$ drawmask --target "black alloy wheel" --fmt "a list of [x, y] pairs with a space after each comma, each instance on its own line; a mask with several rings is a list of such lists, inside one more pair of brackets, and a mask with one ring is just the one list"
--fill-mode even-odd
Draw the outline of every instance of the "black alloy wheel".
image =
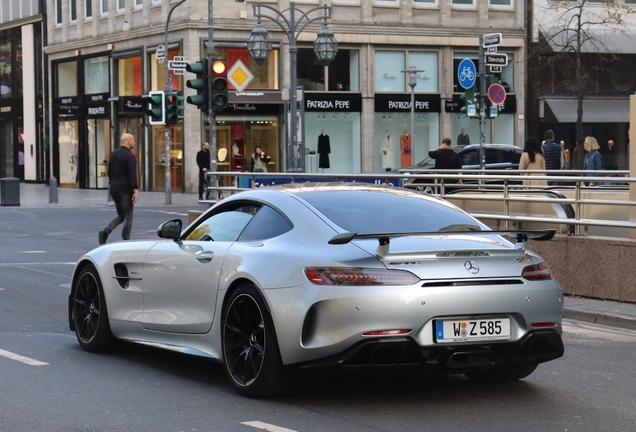
[[243, 284], [232, 294], [224, 311], [222, 327], [223, 349], [223, 358], [227, 375], [239, 393], [249, 397], [258, 397], [271, 396], [278, 392], [284, 381], [282, 364], [278, 345], [272, 319], [258, 290], [252, 284]]
[[98, 352], [107, 350], [111, 345], [113, 338], [108, 319], [108, 315], [101, 282], [98, 273], [94, 266], [91, 264], [83, 268], [75, 284], [72, 305], [73, 305], [72, 316], [74, 321], [76, 334], [78, 340], [81, 346], [86, 350], [92, 352]]

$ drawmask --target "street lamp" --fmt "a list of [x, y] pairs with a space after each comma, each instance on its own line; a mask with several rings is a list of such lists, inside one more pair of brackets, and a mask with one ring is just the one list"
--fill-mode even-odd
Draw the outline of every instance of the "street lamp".
[[[297, 66], [297, 40], [304, 29], [310, 24], [323, 19], [324, 23], [314, 44], [314, 52], [326, 67], [336, 56], [338, 49], [338, 44], [327, 25], [327, 20], [331, 19], [331, 7], [326, 5], [316, 7], [304, 12], [297, 9], [294, 2], [290, 2], [290, 8], [280, 11], [271, 6], [259, 3], [253, 4], [253, 12], [258, 21], [247, 43], [248, 51], [257, 64], [262, 64], [272, 51], [272, 43], [268, 33], [261, 23], [263, 17], [276, 23], [287, 36], [289, 43], [290, 65], [290, 113], [288, 127], [289, 142], [285, 152], [285, 158], [287, 171], [305, 172], [305, 147], [304, 142], [298, 142], [298, 125]], [[297, 166], [293, 158], [295, 148], [301, 156]], [[273, 12], [273, 16], [261, 13], [262, 8]], [[318, 16], [310, 17], [314, 12], [320, 12]]]
[[409, 85], [411, 89], [411, 131], [410, 129], [411, 137], [411, 152], [412, 164], [416, 164], [417, 160], [415, 157], [415, 145], [414, 122], [414, 89], [417, 84], [418, 77], [418, 73], [426, 71], [424, 70], [420, 70], [415, 66], [409, 66], [409, 68], [400, 72], [409, 73]]

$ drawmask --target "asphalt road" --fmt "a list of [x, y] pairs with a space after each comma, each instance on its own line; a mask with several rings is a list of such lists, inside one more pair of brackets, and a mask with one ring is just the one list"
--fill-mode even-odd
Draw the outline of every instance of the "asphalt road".
[[[540, 366], [534, 374], [520, 382], [492, 385], [476, 383], [461, 376], [419, 379], [391, 375], [367, 379], [332, 377], [297, 381], [285, 396], [268, 400], [251, 400], [237, 396], [227, 381], [222, 367], [209, 361], [125, 343], [111, 354], [91, 354], [83, 351], [68, 328], [66, 306], [73, 263], [84, 252], [97, 245], [97, 232], [114, 216], [114, 207], [78, 209], [32, 209], [0, 208], [0, 431], [244, 431], [298, 432], [523, 431], [636, 431], [636, 363], [633, 359], [636, 348], [636, 332], [575, 321], [564, 321], [565, 357]], [[176, 217], [187, 220], [187, 208], [165, 206], [136, 210], [132, 238], [153, 238], [158, 223]], [[110, 238], [116, 240], [120, 227]]]

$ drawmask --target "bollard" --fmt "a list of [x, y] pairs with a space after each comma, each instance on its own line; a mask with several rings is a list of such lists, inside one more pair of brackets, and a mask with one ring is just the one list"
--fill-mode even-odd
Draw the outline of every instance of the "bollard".
[[57, 183], [57, 179], [53, 176], [52, 176], [49, 181], [49, 203], [46, 207], [59, 207], [58, 200]]

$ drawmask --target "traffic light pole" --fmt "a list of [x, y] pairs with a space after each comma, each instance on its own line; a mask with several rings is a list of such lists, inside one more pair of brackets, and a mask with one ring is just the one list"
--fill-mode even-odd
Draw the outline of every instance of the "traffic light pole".
[[[171, 182], [170, 139], [171, 126], [166, 121], [165, 130], [165, 141], [166, 145], [165, 148], [165, 204], [171, 204]], [[170, 86], [168, 62], [169, 58], [168, 39], [168, 29], [171, 15], [175, 9], [187, 0], [182, 0], [173, 6], [172, 7], [168, 15], [165, 27], [164, 36], [164, 47], [166, 54], [166, 58], [164, 62], [165, 84], [165, 93], [168, 94], [171, 90]]]
[[[207, 50], [208, 68], [207, 72], [208, 86], [208, 108], [209, 130], [210, 158], [210, 166], [211, 172], [217, 172], [217, 152], [216, 129], [216, 125], [215, 114], [213, 108], [213, 76], [210, 69], [212, 67], [215, 54], [215, 48], [213, 38], [213, 0], [208, 0], [208, 37]], [[206, 180], [211, 180], [209, 176]]]
[[479, 132], [480, 140], [480, 168], [481, 170], [485, 169], [485, 136], [486, 102], [486, 84], [485, 61], [485, 57], [483, 36], [479, 35], [479, 69], [478, 73], [479, 85], [479, 116], [480, 134]]

